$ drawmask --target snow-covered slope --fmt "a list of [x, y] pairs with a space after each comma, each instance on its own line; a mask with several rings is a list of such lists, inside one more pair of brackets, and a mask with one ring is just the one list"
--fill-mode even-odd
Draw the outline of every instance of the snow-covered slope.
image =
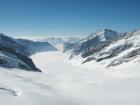
[[108, 62], [104, 62], [108, 68], [110, 66], [114, 66], [124, 63], [122, 62], [127, 62], [132, 60], [136, 58], [139, 58], [140, 53], [140, 30], [132, 31], [134, 32], [124, 33], [118, 33], [114, 31], [106, 29], [102, 31], [98, 31], [86, 38], [77, 43], [74, 44], [66, 47], [64, 50], [66, 52], [68, 51], [72, 53], [70, 58], [72, 58], [76, 56], [80, 56], [85, 59], [82, 62], [82, 63], [89, 62], [89, 61], [94, 60], [98, 62], [105, 61], [107, 61]]
[[18, 42], [17, 41], [17, 40], [11, 37], [9, 37], [1, 33], [0, 34], [0, 46], [6, 47], [12, 49], [16, 50], [16, 52], [17, 52], [24, 55], [31, 55], [29, 51], [27, 50], [25, 46]]
[[85, 38], [81, 41], [79, 42], [82, 43], [83, 43], [89, 40], [98, 39], [99, 43], [112, 40], [116, 38], [122, 34], [120, 33], [119, 33], [113, 30], [107, 29], [103, 29], [105, 30], [99, 30], [94, 33], [91, 34], [91, 35], [86, 38]]
[[110, 42], [116, 38], [119, 38], [117, 37], [121, 36], [121, 34], [116, 32], [116, 31], [111, 30], [107, 29], [105, 29], [103, 30], [97, 31], [89, 36], [85, 38], [84, 38], [80, 41], [76, 43], [75, 44], [71, 49], [67, 48], [68, 47], [64, 48], [64, 50], [65, 52], [71, 50], [73, 51], [73, 53], [77, 54], [77, 55], [83, 52], [88, 49], [93, 48], [97, 46], [102, 46], [108, 42]]
[[18, 41], [21, 45], [25, 46], [25, 48], [32, 54], [30, 55], [40, 52], [52, 51], [56, 51], [57, 49], [47, 42], [37, 42], [25, 39], [17, 39], [17, 43]]
[[39, 52], [48, 51], [52, 51], [57, 50], [56, 48], [51, 45], [47, 42], [35, 42], [30, 40], [20, 39], [16, 39], [3, 35], [5, 34], [0, 34], [0, 67], [13, 68], [17, 68], [26, 70], [31, 71], [40, 71], [34, 64], [30, 58], [27, 56], [31, 56], [31, 55], [36, 53]]
[[11, 68], [16, 68], [25, 70], [30, 71], [35, 71], [40, 72], [40, 71], [34, 64], [32, 60], [33, 59], [28, 58], [28, 57], [17, 52], [13, 49], [12, 49], [5, 47], [0, 46], [0, 67]]
[[13, 105], [17, 104], [24, 105], [139, 105], [140, 103], [140, 83], [139, 85], [140, 77], [140, 67], [139, 63], [135, 63], [129, 62], [127, 64], [123, 64], [115, 68], [104, 68], [102, 65], [95, 62], [87, 63], [83, 65], [79, 63], [79, 61], [68, 61], [68, 55], [63, 53], [59, 51], [47, 52], [39, 53], [31, 57], [37, 66], [42, 70], [42, 73], [21, 71], [17, 69], [13, 69], [13, 71], [8, 69], [0, 68], [0, 105]]
[[51, 45], [47, 42], [36, 42], [31, 40], [23, 39], [17, 39], [10, 37], [7, 36], [3, 34], [0, 34], [0, 45], [5, 47], [10, 48], [15, 50], [19, 53], [24, 55], [29, 56], [38, 52], [51, 51], [57, 50], [56, 48]]

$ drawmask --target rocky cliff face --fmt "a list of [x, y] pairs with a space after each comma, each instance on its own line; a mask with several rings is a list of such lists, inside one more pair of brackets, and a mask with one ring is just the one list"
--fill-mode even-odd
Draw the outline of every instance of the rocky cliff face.
[[0, 34], [0, 66], [2, 67], [11, 68], [15, 68], [31, 71], [35, 71], [40, 72], [40, 71], [34, 64], [31, 58], [28, 57], [38, 52], [48, 51], [52, 51], [57, 50], [56, 48], [51, 45], [47, 42], [35, 42], [30, 40], [20, 39], [16, 39], [3, 35], [5, 34]]
[[34, 71], [41, 72], [34, 64], [32, 60], [33, 59], [31, 59], [28, 57], [19, 53], [12, 49], [5, 47], [0, 46], [0, 65], [1, 67], [12, 68], [16, 68], [25, 70], [30, 71]]
[[122, 33], [118, 33], [118, 32], [106, 29], [102, 31], [98, 31], [84, 39], [79, 42], [72, 45], [67, 45], [64, 50], [66, 52], [70, 52], [71, 54], [70, 59], [72, 59], [72, 58], [80, 55], [85, 60], [81, 63], [85, 63], [94, 60], [97, 62], [101, 62], [104, 61], [109, 60], [107, 67], [114, 66], [121, 64], [125, 62], [127, 62], [139, 57], [140, 39], [140, 30], [132, 31], [134, 32]]
[[35, 42], [30, 40], [24, 39], [17, 39], [18, 44], [19, 43], [27, 49], [31, 55], [39, 52], [52, 51], [56, 51], [57, 49], [47, 42]]

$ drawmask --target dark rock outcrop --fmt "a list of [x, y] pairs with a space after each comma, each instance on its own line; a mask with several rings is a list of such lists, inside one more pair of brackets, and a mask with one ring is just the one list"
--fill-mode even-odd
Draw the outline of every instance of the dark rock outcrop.
[[41, 72], [35, 65], [32, 60], [32, 59], [15, 51], [14, 49], [9, 49], [11, 48], [4, 47], [0, 45], [0, 54], [1, 52], [0, 59], [0, 66], [8, 68], [16, 68], [23, 69], [28, 71], [32, 71]]
[[[84, 60], [82, 63], [85, 63], [94, 60], [97, 62], [103, 62], [107, 60], [108, 60], [109, 63], [109, 59], [111, 63], [107, 65], [107, 67], [114, 66], [121, 64], [124, 62], [128, 62], [140, 56], [136, 56], [139, 55], [140, 41], [140, 30], [132, 31], [134, 32], [118, 33], [118, 32], [106, 29], [102, 31], [98, 31], [83, 39], [77, 43], [67, 45], [64, 49], [64, 52], [68, 52], [71, 53], [70, 59], [74, 58], [76, 56], [80, 56], [85, 59]], [[133, 51], [132, 52], [128, 52], [131, 51], [131, 50], [133, 49]]]

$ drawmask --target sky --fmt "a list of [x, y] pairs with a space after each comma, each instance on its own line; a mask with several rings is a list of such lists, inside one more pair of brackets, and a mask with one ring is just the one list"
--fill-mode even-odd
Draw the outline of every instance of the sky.
[[0, 0], [0, 32], [8, 35], [27, 36], [31, 35], [36, 36], [45, 36], [49, 35], [56, 36], [66, 35], [73, 36], [84, 35], [88, 35], [92, 32], [103, 29], [107, 28], [108, 29], [112, 29], [121, 32], [131, 31], [136, 29], [140, 29], [140, 0]]

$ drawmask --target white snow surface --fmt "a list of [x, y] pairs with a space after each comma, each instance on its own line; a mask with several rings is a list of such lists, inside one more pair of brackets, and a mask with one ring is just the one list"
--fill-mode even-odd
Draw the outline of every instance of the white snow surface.
[[140, 66], [138, 62], [133, 63], [131, 62], [127, 63], [111, 68], [106, 68], [100, 64], [98, 64], [93, 61], [89, 63], [83, 64], [78, 60], [80, 59], [68, 61], [69, 55], [65, 54], [64, 55], [60, 49], [60, 51], [56, 51], [39, 53], [33, 56], [32, 57], [37, 67], [39, 67], [42, 71], [42, 73], [31, 72], [14, 69], [10, 69], [0, 68], [0, 105], [140, 105]]

